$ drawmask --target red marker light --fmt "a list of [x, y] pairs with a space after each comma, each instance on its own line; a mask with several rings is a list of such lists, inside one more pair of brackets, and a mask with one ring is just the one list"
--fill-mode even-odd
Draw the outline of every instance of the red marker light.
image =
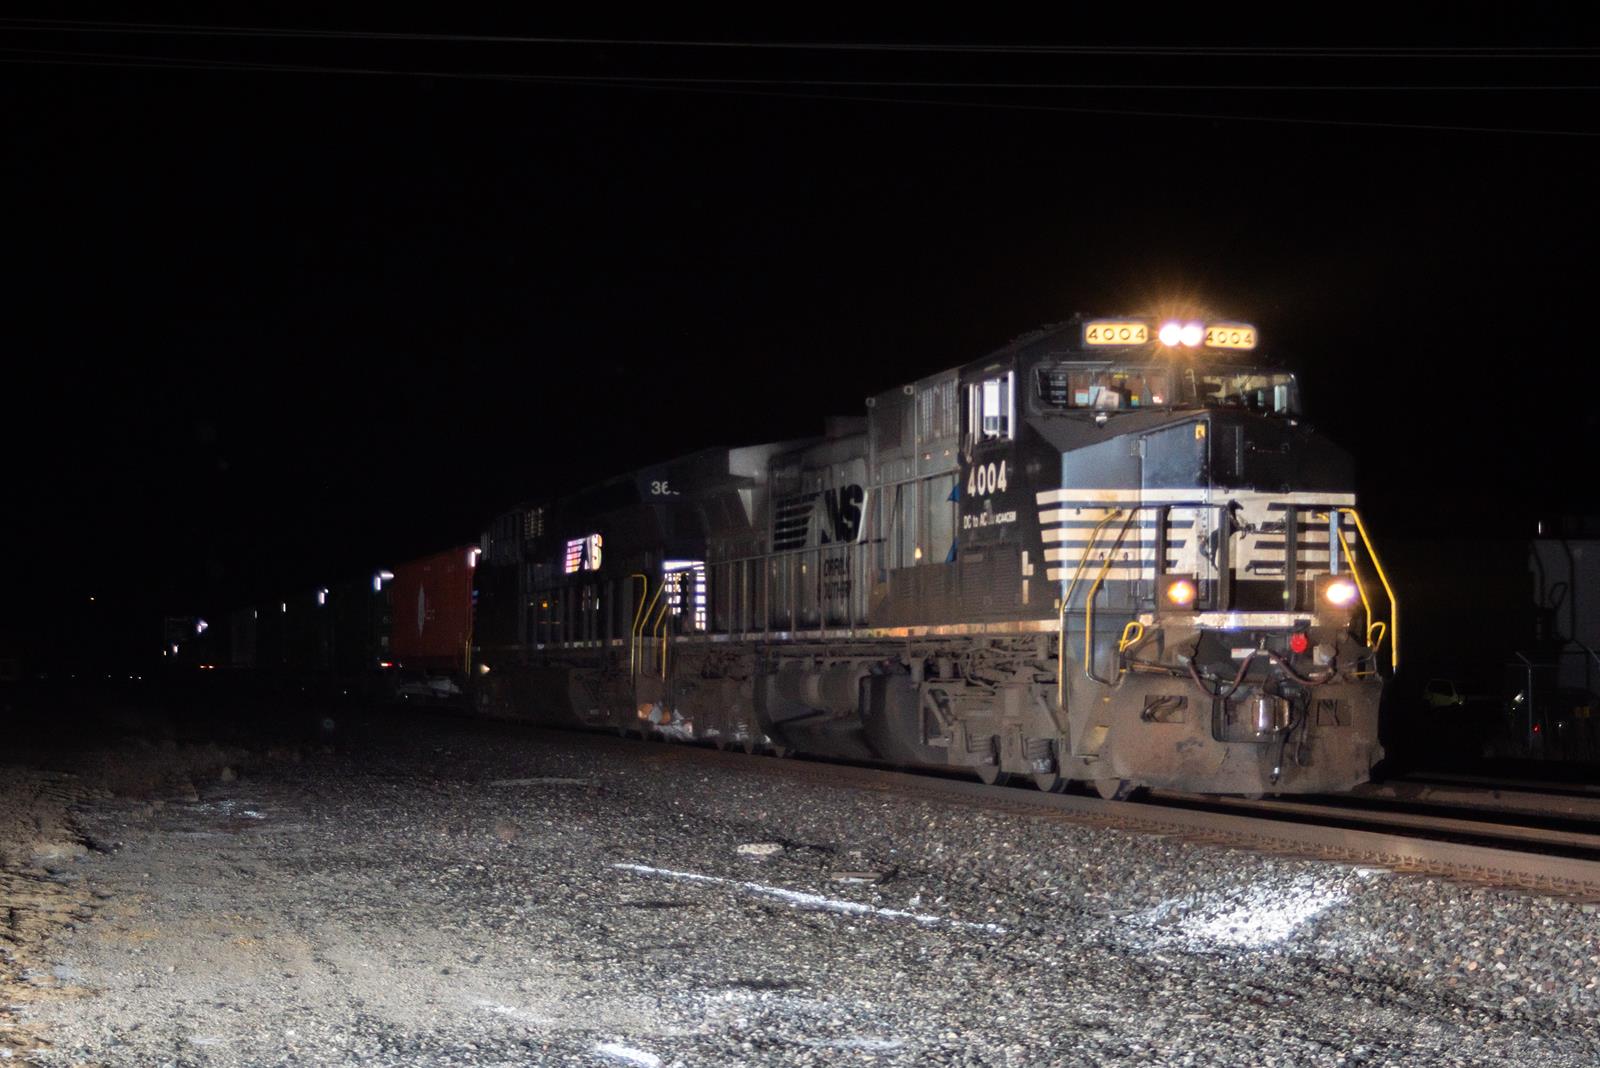
[[1292, 652], [1296, 654], [1302, 654], [1306, 652], [1309, 647], [1309, 637], [1303, 632], [1295, 632], [1290, 637], [1289, 642], [1289, 646]]

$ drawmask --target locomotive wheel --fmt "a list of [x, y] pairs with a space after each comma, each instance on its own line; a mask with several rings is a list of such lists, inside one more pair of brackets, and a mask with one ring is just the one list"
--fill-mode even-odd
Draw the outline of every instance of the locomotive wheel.
[[1138, 789], [1137, 785], [1128, 779], [1095, 779], [1092, 783], [1100, 797], [1106, 800], [1128, 800]]
[[1005, 785], [1009, 783], [1011, 778], [1011, 774], [1002, 770], [998, 745], [991, 741], [990, 748], [991, 763], [975, 765], [973, 769], [980, 781], [987, 785]]
[[1034, 773], [1032, 777], [1034, 783], [1039, 790], [1049, 793], [1060, 793], [1064, 792], [1070, 780], [1057, 769], [1049, 772], [1042, 772]]
[[975, 770], [979, 779], [986, 785], [1000, 786], [1007, 785], [1011, 779], [1011, 774], [1002, 770], [998, 764], [975, 765]]
[[1051, 770], [1042, 772], [1035, 772], [1031, 777], [1039, 790], [1049, 793], [1064, 793], [1070, 781], [1064, 773], [1059, 761], [1058, 742], [1048, 742]]

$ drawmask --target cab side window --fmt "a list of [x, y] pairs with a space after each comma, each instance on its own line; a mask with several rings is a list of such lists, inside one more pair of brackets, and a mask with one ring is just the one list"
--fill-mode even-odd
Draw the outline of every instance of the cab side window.
[[971, 442], [1014, 438], [1014, 371], [968, 385], [968, 435]]

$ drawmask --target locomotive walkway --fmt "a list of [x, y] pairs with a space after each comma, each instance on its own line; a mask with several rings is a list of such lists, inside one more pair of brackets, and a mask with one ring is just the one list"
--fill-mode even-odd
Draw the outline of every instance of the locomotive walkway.
[[1600, 1057], [1600, 929], [1594, 907], [1568, 898], [1234, 848], [1189, 829], [1131, 835], [1106, 823], [1100, 800], [1014, 791], [1000, 800], [965, 782], [893, 783], [870, 769], [837, 768], [459, 720], [378, 716], [337, 729], [332, 753], [302, 748], [204, 777], [162, 801], [95, 794], [74, 809], [90, 852], [52, 862], [51, 879], [80, 888], [89, 913], [30, 952], [27, 997], [6, 997], [16, 1021], [51, 1045], [27, 1053], [37, 1064], [709, 1065], [1594, 1064]]

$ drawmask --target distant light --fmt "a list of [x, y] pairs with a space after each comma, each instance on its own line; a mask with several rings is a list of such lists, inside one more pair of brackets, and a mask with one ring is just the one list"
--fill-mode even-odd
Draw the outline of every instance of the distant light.
[[316, 602], [319, 606], [327, 603], [328, 591], [325, 587], [317, 591], [316, 596]]
[[259, 618], [259, 611], [256, 609], [252, 609], [252, 618], [254, 619]]
[[1179, 339], [1185, 347], [1195, 347], [1200, 345], [1204, 338], [1204, 325], [1198, 322], [1191, 322], [1184, 325], [1181, 329]]
[[479, 673], [482, 675], [486, 675], [490, 673], [490, 666], [485, 663], [480, 663], [478, 667]]
[[378, 573], [378, 577], [385, 581], [389, 581], [393, 580], [395, 576], [393, 572], [388, 570], [380, 570]]
[[1158, 332], [1158, 340], [1162, 345], [1170, 347], [1179, 345], [1183, 328], [1182, 324], [1175, 322], [1169, 322], [1162, 325]]
[[384, 580], [381, 574], [375, 574], [373, 581], [373, 588], [374, 592], [381, 592]]
[[287, 602], [282, 602], [281, 605], [281, 612], [286, 614], [287, 610]]
[[196, 634], [203, 634], [208, 628], [209, 624], [205, 620], [201, 619], [196, 622]]
[[385, 660], [384, 661], [380, 661], [378, 666], [382, 669], [389, 669], [395, 666], [394, 662]]
[[478, 558], [481, 553], [481, 548], [474, 547], [468, 550], [467, 559], [467, 566], [470, 568], [475, 568]]
[[90, 603], [94, 603], [96, 598], [92, 595], [90, 595], [88, 599]]
[[171, 646], [171, 655], [177, 655], [179, 651], [179, 647], [176, 643]]

